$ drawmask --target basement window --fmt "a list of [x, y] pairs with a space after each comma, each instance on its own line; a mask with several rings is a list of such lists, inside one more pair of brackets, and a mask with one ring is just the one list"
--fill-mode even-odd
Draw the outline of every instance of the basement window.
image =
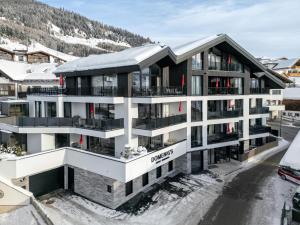
[[108, 193], [112, 193], [112, 186], [111, 185], [107, 185], [107, 191]]
[[126, 196], [127, 196], [133, 193], [133, 181], [130, 181], [126, 183], [125, 188], [125, 192]]

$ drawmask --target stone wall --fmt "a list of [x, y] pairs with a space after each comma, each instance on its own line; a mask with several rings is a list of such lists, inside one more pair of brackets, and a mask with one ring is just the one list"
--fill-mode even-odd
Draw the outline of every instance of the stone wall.
[[[141, 192], [148, 188], [155, 183], [159, 183], [167, 177], [176, 175], [176, 174], [184, 172], [184, 168], [186, 168], [185, 161], [186, 156], [185, 155], [178, 158], [173, 161], [173, 171], [168, 172], [168, 163], [162, 165], [162, 173], [160, 178], [156, 178], [156, 169], [149, 171], [148, 176], [149, 183], [143, 187], [142, 180], [142, 176], [138, 177], [133, 180], [133, 191], [130, 195], [126, 196], [125, 189], [126, 183], [120, 182], [107, 177], [102, 176], [79, 168], [74, 168], [74, 192], [84, 197], [93, 201], [114, 209], [118, 207], [129, 200], [136, 195]], [[111, 193], [108, 192], [107, 185], [111, 185]]]

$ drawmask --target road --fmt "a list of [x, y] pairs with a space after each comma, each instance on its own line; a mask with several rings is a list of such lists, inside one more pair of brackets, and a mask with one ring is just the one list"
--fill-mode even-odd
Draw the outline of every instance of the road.
[[[297, 186], [286, 181], [282, 181], [276, 174], [278, 164], [285, 152], [286, 151], [282, 151], [260, 163], [254, 167], [239, 174], [224, 188], [223, 194], [219, 196], [202, 220], [199, 223], [199, 225], [271, 225], [276, 224], [280, 216], [280, 211], [284, 202], [285, 201], [289, 202]], [[292, 140], [296, 134], [298, 129], [289, 127], [283, 127], [282, 131], [283, 137], [289, 140]]]

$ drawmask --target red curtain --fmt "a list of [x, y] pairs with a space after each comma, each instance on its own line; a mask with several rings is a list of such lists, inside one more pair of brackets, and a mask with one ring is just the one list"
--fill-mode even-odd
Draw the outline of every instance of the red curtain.
[[61, 88], [62, 87], [64, 86], [64, 80], [62, 74], [60, 74], [60, 79], [59, 80]]
[[80, 135], [80, 139], [79, 142], [81, 146], [83, 143], [83, 135]]

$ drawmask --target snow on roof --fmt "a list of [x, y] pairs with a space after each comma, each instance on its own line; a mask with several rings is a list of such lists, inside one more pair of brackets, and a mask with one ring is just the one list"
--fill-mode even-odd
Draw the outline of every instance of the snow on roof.
[[57, 63], [53, 63], [29, 64], [20, 62], [9, 61], [5, 60], [0, 60], [0, 71], [1, 71], [12, 80], [16, 81], [33, 80], [57, 80], [57, 78], [54, 73], [53, 73], [57, 66]]
[[156, 54], [166, 48], [168, 46], [163, 46], [159, 44], [148, 44], [139, 47], [129, 48], [119, 52], [105, 54], [97, 55], [92, 55], [69, 62], [62, 65], [55, 71], [55, 73], [68, 72], [80, 71], [96, 69], [111, 68], [115, 67], [128, 66], [136, 65], [148, 58]]
[[27, 54], [31, 54], [37, 52], [43, 52], [53, 56], [61, 59], [65, 61], [71, 61], [77, 59], [78, 59], [78, 57], [66, 54], [52, 49], [48, 48], [43, 45], [39, 43], [32, 43], [29, 47], [28, 45], [28, 50]]
[[278, 64], [272, 69], [276, 69], [274, 70], [278, 69], [289, 68], [293, 66], [294, 66], [294, 64], [298, 63], [296, 62], [300, 60], [299, 58], [291, 58], [293, 59], [279, 60], [277, 62]]
[[172, 49], [175, 54], [176, 55], [180, 55], [190, 51], [194, 49], [195, 48], [199, 47], [221, 36], [219, 35], [213, 35], [211, 36], [194, 41], [188, 43], [172, 48]]
[[283, 99], [299, 100], [300, 100], [300, 88], [294, 87], [296, 88], [285, 88], [283, 91]]
[[15, 42], [5, 38], [0, 37], [0, 42], [3, 42], [3, 44], [0, 44], [0, 48], [4, 49], [10, 52], [21, 52], [21, 51], [26, 53], [29, 54], [37, 52], [43, 52], [50, 55], [61, 59], [65, 61], [71, 61], [77, 59], [78, 59], [78, 57], [66, 54], [53, 49], [48, 48], [45, 46], [37, 42], [35, 42], [31, 44], [27, 47], [28, 46], [18, 43], [20, 42]]
[[300, 170], [300, 134], [300, 130], [289, 147], [287, 151], [281, 160], [280, 163], [281, 166], [286, 166], [296, 170]]

